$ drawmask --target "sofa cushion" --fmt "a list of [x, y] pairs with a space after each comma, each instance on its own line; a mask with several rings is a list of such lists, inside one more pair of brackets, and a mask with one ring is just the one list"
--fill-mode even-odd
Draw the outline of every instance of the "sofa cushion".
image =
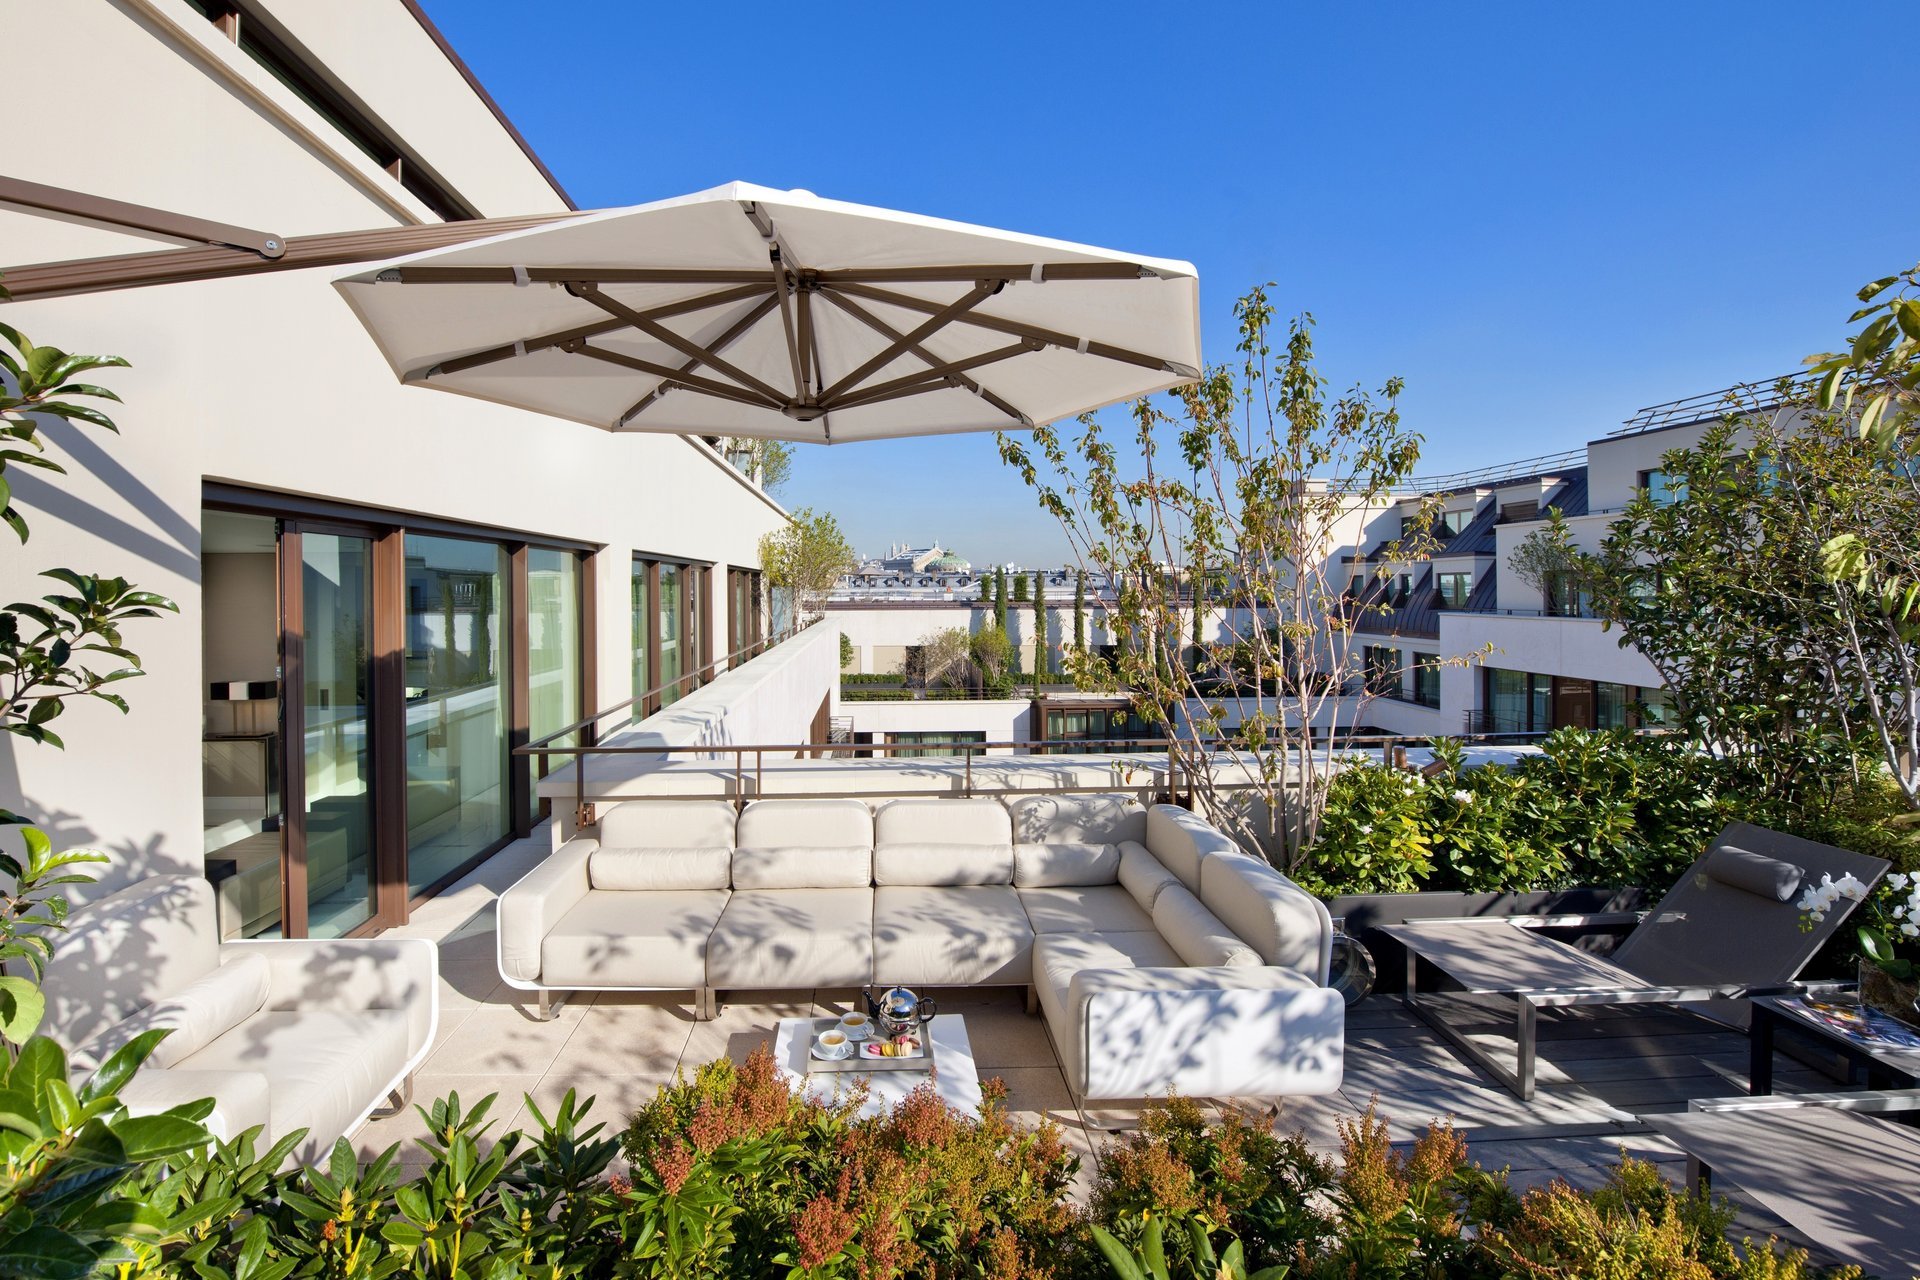
[[986, 885], [965, 887], [885, 886], [875, 889], [873, 909], [873, 982], [884, 985], [1027, 984], [1032, 978], [1031, 955], [1034, 935], [1017, 892], [1008, 885]]
[[690, 990], [706, 986], [707, 942], [731, 894], [725, 889], [639, 893], [595, 889], [560, 917], [541, 945], [540, 983], [547, 986], [628, 987]]
[[1162, 804], [1148, 809], [1146, 845], [1161, 863], [1178, 878], [1184, 887], [1197, 895], [1200, 891], [1200, 865], [1205, 857], [1217, 853], [1241, 853], [1239, 847], [1231, 840], [1194, 813], [1176, 806]]
[[871, 847], [874, 841], [873, 815], [864, 801], [853, 798], [772, 799], [750, 802], [737, 818], [735, 847]]
[[1097, 933], [1150, 931], [1154, 927], [1150, 916], [1141, 909], [1126, 890], [1116, 885], [1017, 889], [1035, 933]]
[[648, 800], [622, 802], [602, 810], [598, 815], [597, 836], [601, 849], [730, 848], [735, 844], [736, 810], [728, 801], [682, 801]]
[[736, 890], [719, 918], [708, 945], [708, 986], [718, 988], [812, 988], [821, 986], [864, 985], [872, 981], [874, 889], [864, 887]]
[[1183, 888], [1176, 886], [1163, 891], [1157, 898], [1152, 915], [1155, 929], [1188, 965], [1206, 967], [1259, 966], [1262, 958], [1204, 906], [1200, 900]]
[[873, 843], [877, 846], [892, 844], [960, 843], [993, 846], [1010, 846], [1014, 841], [1008, 809], [995, 799], [959, 799], [935, 797], [916, 797], [892, 800], [877, 807], [873, 821]]
[[705, 847], [609, 847], [604, 844], [590, 854], [588, 867], [591, 886], [594, 890], [641, 892], [709, 890], [725, 890], [730, 884], [732, 851], [730, 844]]
[[731, 862], [732, 886], [737, 890], [756, 890], [866, 888], [872, 884], [872, 850], [869, 845], [850, 846], [744, 846], [734, 850]]
[[1097, 933], [1039, 935], [1034, 941], [1033, 978], [1037, 996], [1056, 1040], [1064, 1052], [1072, 1036], [1073, 1020], [1069, 1018], [1066, 1003], [1073, 975], [1084, 969], [1153, 968], [1180, 966], [1180, 957], [1155, 931], [1146, 930]]
[[270, 965], [264, 955], [252, 950], [235, 956], [174, 993], [155, 1002], [90, 1038], [75, 1054], [76, 1060], [94, 1068], [142, 1032], [159, 1029], [170, 1032], [149, 1055], [148, 1064], [160, 1068], [174, 1067], [264, 1007], [270, 991]]
[[1108, 885], [1118, 883], [1121, 854], [1115, 844], [1068, 842], [1046, 842], [1014, 845], [1014, 865], [1013, 882], [1016, 886], [1033, 888]]
[[1010, 801], [1007, 806], [1012, 818], [1015, 843], [1117, 844], [1125, 840], [1142, 841], [1146, 840], [1146, 811], [1138, 801], [1125, 794], [1031, 795]]
[[308, 1132], [293, 1154], [304, 1163], [322, 1163], [337, 1139], [380, 1099], [404, 1069], [408, 1056], [408, 1015], [401, 1010], [309, 1011], [258, 1013], [178, 1064], [183, 1071], [254, 1071], [266, 1075], [270, 1092], [267, 1142], [304, 1127]]
[[41, 986], [48, 1004], [42, 1030], [71, 1050], [152, 1003], [178, 992], [218, 967], [219, 938], [212, 885], [200, 876], [170, 875], [147, 878], [92, 902], [71, 915], [45, 967]]
[[1201, 866], [1201, 900], [1233, 933], [1254, 949], [1265, 963], [1297, 970], [1318, 982], [1324, 974], [1332, 927], [1325, 906], [1265, 861], [1244, 853], [1207, 858]]
[[1142, 909], [1151, 912], [1154, 903], [1161, 892], [1169, 886], [1180, 887], [1180, 881], [1142, 843], [1128, 841], [1119, 845], [1120, 861], [1118, 880], [1132, 895]]
[[994, 845], [928, 842], [879, 844], [873, 850], [873, 881], [876, 885], [921, 886], [1010, 885], [1014, 863], [1013, 846], [1006, 844]]

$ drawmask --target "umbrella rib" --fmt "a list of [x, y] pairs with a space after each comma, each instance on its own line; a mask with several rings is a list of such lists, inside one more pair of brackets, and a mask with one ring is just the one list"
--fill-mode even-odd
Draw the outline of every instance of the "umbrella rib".
[[930, 318], [909, 333], [898, 336], [878, 353], [820, 393], [821, 401], [830, 403], [841, 397], [846, 391], [888, 364], [911, 346], [923, 343], [926, 338], [955, 321], [960, 320], [1003, 287], [1000, 281], [981, 281], [958, 300], [933, 310]]
[[[995, 316], [968, 313], [955, 317], [955, 322], [1016, 336], [1035, 338], [1046, 344], [1169, 373], [1188, 379], [1197, 378], [1200, 372], [1191, 366], [1106, 343], [1084, 339], [1070, 334]], [[933, 313], [940, 309], [937, 304], [915, 297], [858, 283], [842, 282], [835, 285], [838, 291], [924, 313]]]
[[763, 398], [750, 391], [733, 387], [649, 361], [589, 345], [582, 340], [563, 346], [563, 350], [656, 376], [668, 385], [752, 406], [777, 410], [784, 408], [782, 402]]
[[565, 284], [584, 281], [595, 284], [683, 284], [733, 285], [765, 282], [765, 273], [757, 270], [693, 268], [626, 268], [575, 266], [439, 266], [419, 265], [391, 268], [400, 284], [530, 283]]
[[733, 379], [744, 387], [765, 397], [776, 406], [783, 406], [787, 400], [776, 389], [734, 365], [709, 348], [703, 347], [654, 321], [646, 315], [604, 294], [593, 284], [586, 282], [568, 283], [569, 291], [615, 316], [624, 319], [635, 328], [691, 358]]
[[[562, 345], [573, 340], [601, 336], [630, 326], [624, 320], [616, 318], [544, 334], [518, 342], [486, 348], [402, 375], [404, 381], [455, 373]], [[761, 291], [758, 286], [744, 285], [648, 309], [647, 314], [655, 320], [706, 309], [755, 295]]]
[[943, 384], [958, 384], [961, 380], [957, 375], [969, 370], [1040, 350], [1044, 345], [1033, 339], [1024, 339], [1018, 342], [964, 359], [936, 365], [929, 369], [860, 390], [838, 400], [826, 402], [826, 407], [833, 409], [851, 408], [912, 394]]
[[823, 270], [818, 273], [822, 283], [929, 283], [974, 281], [988, 279], [1036, 282], [1067, 281], [1135, 280], [1145, 278], [1162, 278], [1159, 273], [1136, 263], [1075, 262], [928, 266], [884, 268], [850, 268]]
[[[762, 318], [777, 302], [771, 294], [763, 294], [757, 303], [711, 342], [710, 347], [716, 351], [724, 350]], [[649, 392], [615, 420], [617, 426], [627, 423], [659, 399], [667, 384], [663, 382]], [[679, 368], [682, 374], [689, 373], [701, 366], [699, 361], [690, 359]]]
[[[850, 299], [831, 289], [822, 289], [822, 293], [831, 303], [884, 336], [894, 340], [901, 337], [900, 332]], [[1032, 418], [972, 378], [961, 376], [958, 380], [962, 386], [993, 407], [1024, 426], [1033, 426]], [[943, 362], [919, 344], [912, 344], [906, 350], [930, 366], [937, 366]]]

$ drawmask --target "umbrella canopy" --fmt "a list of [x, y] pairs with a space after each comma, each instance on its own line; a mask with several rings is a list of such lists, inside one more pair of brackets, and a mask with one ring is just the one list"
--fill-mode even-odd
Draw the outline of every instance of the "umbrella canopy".
[[1025, 428], [1193, 380], [1200, 364], [1196, 272], [1191, 265], [737, 183], [678, 198], [598, 213], [398, 259], [341, 277], [337, 286], [402, 380], [619, 431], [738, 436], [825, 443], [929, 434]]

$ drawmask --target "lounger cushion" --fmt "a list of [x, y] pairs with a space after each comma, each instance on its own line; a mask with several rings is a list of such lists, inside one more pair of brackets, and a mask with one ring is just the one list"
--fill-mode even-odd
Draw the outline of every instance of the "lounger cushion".
[[269, 1134], [281, 1136], [303, 1128], [309, 1132], [293, 1153], [304, 1163], [318, 1163], [358, 1117], [401, 1072], [408, 1058], [408, 1014], [401, 1010], [367, 1010], [354, 1013], [304, 1010], [258, 1013], [179, 1064], [181, 1071], [261, 1072], [269, 1079]]
[[703, 848], [668, 847], [652, 848], [638, 847], [612, 848], [602, 845], [589, 856], [589, 879], [594, 890], [639, 892], [664, 891], [717, 890], [729, 888], [732, 851], [729, 844]]
[[871, 846], [874, 841], [873, 814], [864, 801], [852, 798], [832, 799], [773, 799], [750, 802], [737, 820], [736, 847]]
[[1143, 910], [1150, 912], [1159, 894], [1168, 887], [1181, 885], [1179, 879], [1160, 862], [1142, 843], [1128, 841], [1119, 844], [1120, 862], [1118, 877], [1119, 883], [1126, 887]]
[[75, 1055], [76, 1060], [95, 1067], [140, 1034], [154, 1029], [170, 1032], [155, 1048], [147, 1060], [152, 1067], [169, 1068], [202, 1049], [266, 1005], [270, 987], [270, 964], [258, 951], [239, 954], [171, 995], [161, 999], [91, 1038]]
[[1017, 889], [1035, 933], [1095, 933], [1151, 931], [1154, 927], [1151, 917], [1140, 908], [1128, 891], [1117, 885]]
[[1010, 843], [990, 844], [930, 842], [878, 844], [873, 852], [873, 883], [883, 886], [923, 886], [1010, 885], [1014, 870], [1014, 849]]
[[1067, 998], [1073, 976], [1084, 969], [1155, 968], [1181, 965], [1180, 957], [1158, 933], [1150, 930], [1040, 935], [1035, 938], [1033, 956], [1033, 979], [1038, 1000], [1063, 1052], [1077, 1022], [1068, 1017]]
[[1703, 868], [1705, 874], [1722, 883], [1783, 903], [1791, 900], [1799, 890], [1805, 875], [1803, 867], [1731, 846], [1721, 846], [1711, 850], [1704, 859]]
[[1008, 810], [996, 800], [917, 797], [888, 801], [875, 809], [872, 838], [875, 845], [943, 843], [963, 843], [992, 846], [1011, 845], [1014, 841]]
[[1158, 895], [1152, 914], [1155, 929], [1188, 965], [1207, 967], [1235, 967], [1260, 965], [1259, 954], [1237, 937], [1197, 898], [1183, 888], [1173, 887]]
[[737, 890], [865, 888], [871, 884], [872, 850], [868, 845], [832, 846], [790, 846], [738, 847], [731, 856], [732, 887]]
[[878, 984], [942, 984], [1025, 985], [1031, 981], [1033, 933], [1017, 892], [1008, 885], [989, 885], [972, 887], [884, 886], [875, 890], [873, 916], [873, 981]]
[[866, 887], [736, 890], [723, 910], [707, 947], [708, 985], [717, 988], [813, 988], [823, 986], [864, 985], [872, 980], [874, 890]]
[[592, 890], [564, 914], [542, 943], [539, 982], [552, 987], [621, 987], [690, 990], [706, 986], [706, 952], [709, 938], [729, 898], [727, 889], [643, 893]]
[[1025, 888], [1062, 887], [1109, 885], [1118, 883], [1121, 857], [1118, 846], [1110, 843], [1048, 842], [1044, 843], [1025, 843], [1014, 846], [1014, 885]]
[[1134, 798], [1123, 794], [1068, 795], [1024, 797], [1010, 801], [1006, 806], [1012, 817], [1014, 841], [1021, 843], [1117, 844], [1123, 840], [1144, 841], [1146, 837], [1145, 809]]

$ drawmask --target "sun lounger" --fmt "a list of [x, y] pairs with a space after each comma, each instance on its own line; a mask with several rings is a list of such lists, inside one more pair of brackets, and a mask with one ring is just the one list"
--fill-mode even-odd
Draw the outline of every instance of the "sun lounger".
[[[1416, 1015], [1524, 1101], [1534, 1096], [1536, 1011], [1549, 1007], [1709, 1001], [1794, 990], [1801, 970], [1842, 925], [1856, 903], [1844, 898], [1809, 930], [1796, 904], [1802, 889], [1851, 875], [1869, 889], [1889, 869], [1886, 861], [1738, 822], [1729, 827], [1606, 959], [1541, 935], [1523, 919], [1417, 920], [1378, 927], [1406, 947], [1407, 977], [1404, 1000]], [[1431, 994], [1420, 994], [1417, 979], [1422, 960], [1471, 995], [1507, 997], [1515, 1001], [1517, 1043], [1513, 1067], [1499, 1060], [1449, 1022]]]

